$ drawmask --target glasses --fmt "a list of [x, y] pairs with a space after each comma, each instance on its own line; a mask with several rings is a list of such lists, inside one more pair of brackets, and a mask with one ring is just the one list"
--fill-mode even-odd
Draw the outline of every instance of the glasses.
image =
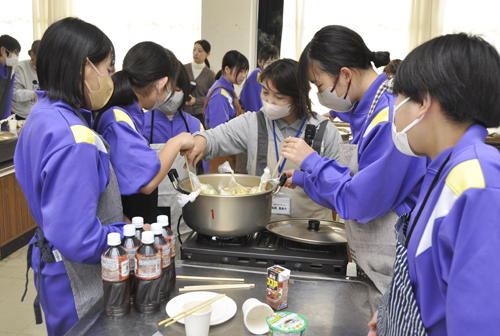
[[[332, 94], [335, 89], [336, 85], [338, 82], [341, 72], [341, 70], [339, 70], [339, 74], [338, 72], [337, 78], [333, 87], [331, 91], [330, 90], [330, 94], [331, 92]], [[343, 98], [344, 99], [348, 98], [347, 97], [348, 92], [350, 87], [351, 81], [349, 81], [348, 85], [347, 90]]]

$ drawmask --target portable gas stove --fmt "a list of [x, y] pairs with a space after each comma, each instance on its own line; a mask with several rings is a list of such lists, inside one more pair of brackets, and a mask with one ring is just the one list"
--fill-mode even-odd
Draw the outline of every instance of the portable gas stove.
[[264, 230], [247, 236], [231, 238], [222, 238], [207, 236], [192, 232], [181, 246], [181, 259], [186, 260], [233, 265], [251, 266], [265, 268], [275, 265], [279, 265], [291, 270], [318, 273], [345, 277], [348, 260], [346, 244], [324, 245], [315, 245], [298, 242], [282, 238], [267, 230]]

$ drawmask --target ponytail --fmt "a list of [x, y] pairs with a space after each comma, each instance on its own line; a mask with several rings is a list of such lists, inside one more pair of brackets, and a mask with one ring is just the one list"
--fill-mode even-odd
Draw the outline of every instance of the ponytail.
[[375, 67], [378, 67], [376, 68], [389, 64], [390, 60], [390, 53], [388, 52], [370, 52], [369, 60], [374, 63]]
[[205, 61], [204, 61], [207, 67], [210, 68], [210, 64], [207, 57], [206, 59], [205, 57]]
[[113, 106], [120, 105], [125, 106], [133, 104], [138, 99], [132, 87], [131, 82], [130, 76], [128, 71], [126, 68], [122, 70], [115, 73], [112, 77], [114, 85], [114, 90], [112, 95], [106, 106], [101, 110], [105, 111]]
[[219, 80], [222, 75], [222, 70], [220, 70], [216, 73], [215, 78], [215, 80]]

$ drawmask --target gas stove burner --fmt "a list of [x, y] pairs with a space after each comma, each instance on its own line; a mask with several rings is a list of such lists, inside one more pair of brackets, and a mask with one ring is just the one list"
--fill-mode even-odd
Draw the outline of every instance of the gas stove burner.
[[200, 243], [208, 245], [219, 246], [243, 246], [247, 244], [249, 240], [250, 236], [236, 237], [224, 237], [210, 236], [199, 234], [197, 234], [196, 240]]

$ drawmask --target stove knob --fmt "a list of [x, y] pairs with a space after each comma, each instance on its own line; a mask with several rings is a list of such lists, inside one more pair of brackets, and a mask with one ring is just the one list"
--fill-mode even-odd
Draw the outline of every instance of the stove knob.
[[302, 269], [302, 264], [300, 263], [295, 263], [294, 266], [294, 270], [297, 271], [301, 271]]
[[224, 257], [221, 259], [221, 263], [224, 264], [229, 264], [230, 261], [228, 257]]

